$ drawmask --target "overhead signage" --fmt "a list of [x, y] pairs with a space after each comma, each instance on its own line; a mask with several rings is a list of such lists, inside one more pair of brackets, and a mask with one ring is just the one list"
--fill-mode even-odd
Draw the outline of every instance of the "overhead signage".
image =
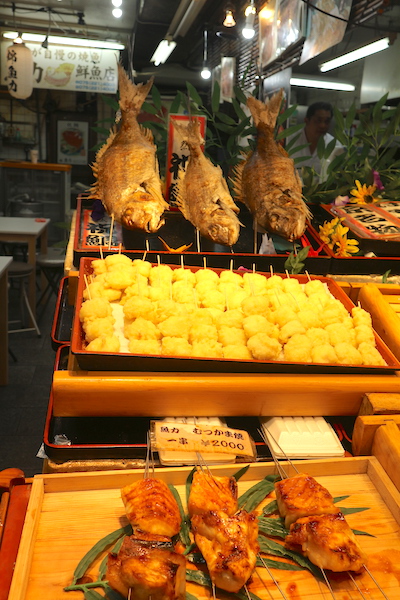
[[[24, 43], [32, 51], [33, 61], [33, 88], [78, 91], [93, 93], [106, 93], [115, 94], [118, 86], [118, 70], [119, 52], [114, 50], [72, 47], [51, 44], [48, 48], [43, 48], [39, 43]], [[13, 43], [8, 40], [1, 42], [1, 80], [3, 84], [7, 85], [7, 70], [6, 66], [7, 48]]]

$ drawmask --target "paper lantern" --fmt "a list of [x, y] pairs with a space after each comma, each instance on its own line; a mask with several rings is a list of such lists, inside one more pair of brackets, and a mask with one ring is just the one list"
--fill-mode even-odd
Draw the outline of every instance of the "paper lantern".
[[9, 93], [15, 98], [24, 99], [28, 98], [32, 94], [33, 86], [33, 59], [31, 50], [22, 43], [15, 43], [7, 48], [7, 84]]

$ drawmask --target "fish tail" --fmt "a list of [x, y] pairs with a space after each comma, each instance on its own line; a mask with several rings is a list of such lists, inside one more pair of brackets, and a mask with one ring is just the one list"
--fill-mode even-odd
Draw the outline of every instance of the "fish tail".
[[280, 108], [283, 96], [283, 88], [280, 91], [276, 93], [268, 100], [264, 103], [253, 97], [249, 97], [247, 100], [247, 105], [251, 112], [256, 127], [260, 124], [264, 125], [269, 129], [273, 130], [275, 126], [276, 121]]
[[152, 76], [146, 84], [141, 83], [136, 85], [130, 79], [128, 75], [120, 64], [118, 67], [119, 82], [118, 80], [120, 98], [119, 102], [121, 110], [126, 112], [130, 112], [137, 116], [153, 84], [154, 78]]

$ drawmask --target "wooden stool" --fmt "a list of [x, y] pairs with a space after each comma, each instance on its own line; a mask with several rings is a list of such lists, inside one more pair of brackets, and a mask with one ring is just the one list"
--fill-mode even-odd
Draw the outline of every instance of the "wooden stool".
[[9, 325], [15, 323], [19, 323], [24, 324], [24, 315], [23, 306], [25, 305], [34, 327], [22, 327], [19, 329], [8, 329], [8, 334], [26, 331], [36, 331], [39, 338], [41, 334], [33, 313], [32, 308], [30, 305], [26, 289], [26, 284], [35, 267], [30, 264], [16, 261], [13, 260], [8, 270], [8, 279], [10, 283], [19, 282], [21, 313], [21, 319], [17, 320], [9, 321]]
[[46, 306], [52, 291], [57, 297], [59, 283], [64, 273], [65, 251], [64, 249], [56, 248], [49, 248], [47, 254], [40, 254], [37, 256], [36, 263], [41, 271], [44, 275], [47, 281], [47, 286], [43, 291], [37, 303], [38, 306], [44, 299], [49, 292], [49, 296], [44, 306]]

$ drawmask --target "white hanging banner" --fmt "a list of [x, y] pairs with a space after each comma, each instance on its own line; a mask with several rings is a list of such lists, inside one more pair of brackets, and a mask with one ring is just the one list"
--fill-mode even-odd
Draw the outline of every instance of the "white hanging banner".
[[33, 60], [31, 50], [22, 43], [14, 43], [7, 46], [6, 53], [7, 66], [6, 77], [6, 82], [10, 95], [16, 98], [22, 99], [26, 99], [31, 96], [33, 88]]
[[[118, 74], [117, 67], [119, 60], [119, 52], [114, 50], [72, 47], [51, 44], [47, 49], [36, 43], [25, 43], [25, 46], [31, 50], [33, 61], [33, 88], [52, 89], [116, 94], [118, 84]], [[1, 64], [2, 82], [7, 76], [7, 68], [6, 64], [7, 48], [10, 44], [9, 40], [1, 42]]]

